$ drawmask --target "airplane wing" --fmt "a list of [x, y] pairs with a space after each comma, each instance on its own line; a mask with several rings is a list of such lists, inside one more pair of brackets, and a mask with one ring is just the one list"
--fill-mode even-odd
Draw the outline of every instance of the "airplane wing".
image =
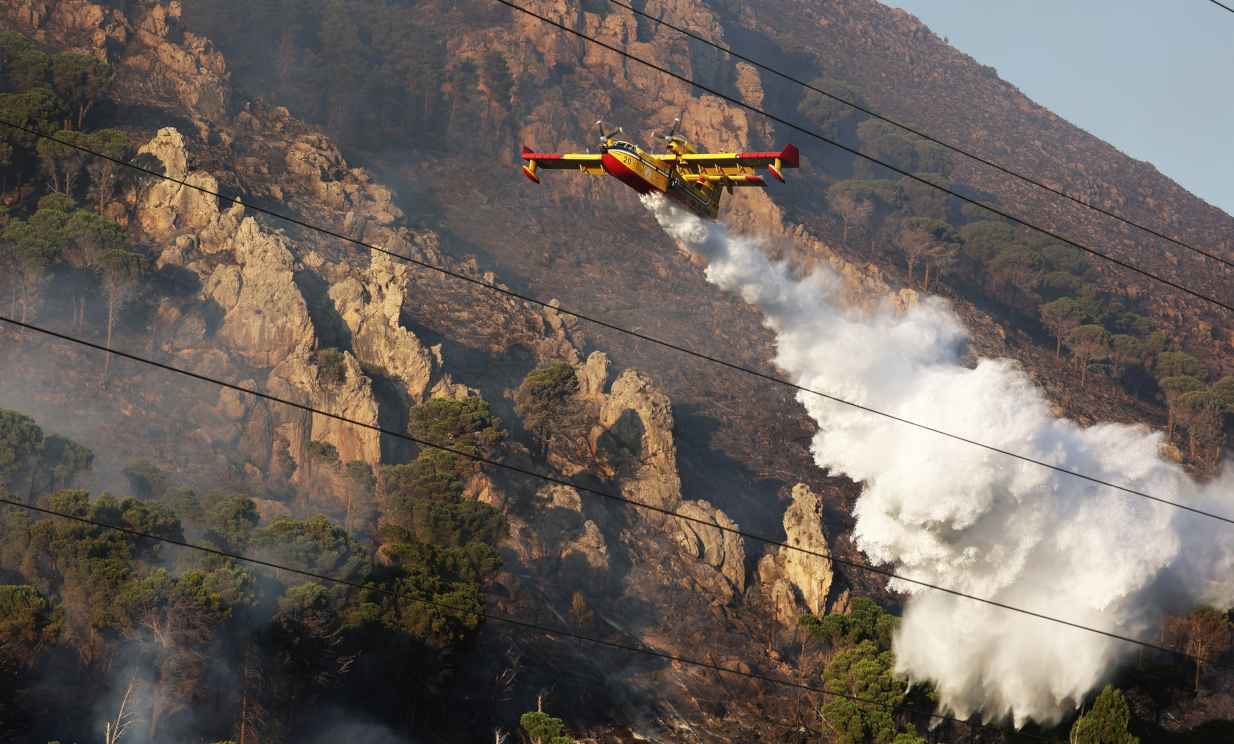
[[[715, 180], [719, 177], [729, 176], [736, 186], [743, 182], [742, 176], [752, 175], [755, 168], [767, 167], [774, 177], [783, 182], [782, 168], [799, 168], [799, 150], [789, 143], [781, 152], [722, 153], [704, 153], [673, 156], [663, 156], [665, 160], [675, 159], [680, 170], [686, 173]], [[751, 180], [750, 185], [760, 185]]]
[[558, 154], [536, 153], [524, 145], [520, 156], [524, 160], [529, 161], [529, 165], [523, 167], [524, 172], [533, 182], [540, 183], [535, 171], [539, 168], [577, 170], [590, 174], [605, 174], [602, 162], [602, 154]]

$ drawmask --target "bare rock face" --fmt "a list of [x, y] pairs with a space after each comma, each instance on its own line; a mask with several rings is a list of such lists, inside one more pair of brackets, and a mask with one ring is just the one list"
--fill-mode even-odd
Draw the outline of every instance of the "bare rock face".
[[676, 463], [676, 446], [673, 431], [674, 421], [670, 400], [642, 373], [633, 369], [624, 371], [617, 379], [601, 410], [598, 425], [592, 429], [589, 439], [600, 468], [607, 476], [619, 478], [623, 495], [640, 503], [671, 509], [681, 499], [681, 486]]
[[323, 411], [367, 426], [357, 426], [320, 413], [309, 413], [286, 406], [276, 406], [279, 424], [277, 430], [289, 440], [293, 457], [301, 467], [295, 477], [300, 478], [305, 461], [304, 444], [311, 439], [329, 442], [337, 447], [342, 462], [360, 459], [370, 463], [380, 462], [380, 433], [368, 427], [378, 425], [378, 406], [372, 391], [371, 382], [363, 373], [356, 358], [344, 351], [345, 381], [329, 386], [320, 379], [321, 371], [306, 352], [282, 360], [271, 372], [267, 385], [272, 395]]
[[329, 289], [330, 298], [352, 334], [352, 348], [359, 359], [367, 365], [383, 370], [386, 375], [402, 382], [409, 401], [418, 405], [431, 397], [464, 398], [470, 391], [465, 387], [453, 384], [448, 375], [441, 372], [440, 350], [426, 348], [415, 335], [399, 324], [399, 318], [407, 287], [407, 266], [378, 251], [373, 251], [370, 266], [362, 281], [350, 276]]
[[792, 491], [793, 502], [786, 511], [783, 522], [786, 533], [786, 543], [800, 550], [782, 547], [777, 555], [764, 557], [759, 561], [758, 572], [760, 582], [769, 587], [778, 612], [784, 604], [784, 613], [779, 614], [780, 620], [794, 624], [799, 613], [796, 606], [781, 597], [786, 587], [791, 587], [795, 598], [813, 614], [821, 617], [843, 600], [835, 595], [842, 578], [838, 580], [830, 556], [827, 533], [822, 521], [822, 499], [803, 484], [798, 484]]
[[579, 388], [577, 395], [585, 401], [603, 404], [609, 372], [609, 359], [605, 353], [596, 351], [589, 355], [585, 363], [577, 369]]
[[571, 487], [554, 485], [543, 488], [536, 492], [529, 516], [525, 520], [512, 519], [511, 528], [512, 536], [507, 549], [517, 551], [517, 557], [526, 565], [534, 567], [536, 573], [543, 576], [557, 574], [564, 588], [578, 588], [593, 593], [605, 593], [609, 585], [609, 550], [598, 525], [584, 515], [580, 494]]
[[[346, 370], [346, 381], [334, 387], [325, 387], [316, 379], [311, 387], [313, 407], [364, 424], [376, 426], [378, 422], [378, 406], [373, 393], [370, 379], [364, 375], [356, 357], [344, 351]], [[371, 463], [379, 463], [381, 455], [380, 434], [373, 429], [355, 426], [322, 414], [312, 414], [311, 439], [331, 442], [338, 448], [340, 461], [344, 463], [359, 459]]]
[[118, 98], [143, 102], [153, 99], [175, 101], [210, 121], [220, 124], [227, 119], [231, 96], [231, 86], [223, 57], [208, 40], [189, 31], [180, 21], [182, 5], [178, 0], [165, 4], [156, 0], [142, 0], [104, 5], [82, 0], [17, 0], [0, 4], [0, 18], [41, 43], [57, 42], [73, 46], [118, 66], [117, 87], [113, 92]]
[[266, 232], [251, 218], [245, 218], [232, 241], [236, 260], [240, 265], [237, 278], [237, 267], [220, 266], [207, 284], [206, 291], [228, 311], [217, 333], [252, 366], [262, 368], [272, 367], [290, 357], [306, 357], [314, 347], [316, 338], [305, 301], [294, 281], [294, 259], [283, 238]]
[[137, 206], [136, 217], [143, 230], [158, 239], [167, 240], [177, 233], [200, 230], [219, 216], [218, 198], [211, 194], [217, 193], [219, 186], [215, 178], [205, 173], [188, 170], [189, 157], [184, 138], [175, 128], [168, 127], [160, 130], [155, 137], [139, 149], [139, 153], [155, 155], [162, 163], [167, 177], [213, 192], [209, 194], [189, 186], [167, 180], [160, 180], [151, 187]]
[[730, 530], [738, 530], [739, 526], [719, 510], [712, 507], [707, 501], [685, 501], [676, 508], [675, 535], [685, 554], [702, 565], [686, 566], [697, 582], [726, 600], [743, 593], [745, 588], [744, 539]]

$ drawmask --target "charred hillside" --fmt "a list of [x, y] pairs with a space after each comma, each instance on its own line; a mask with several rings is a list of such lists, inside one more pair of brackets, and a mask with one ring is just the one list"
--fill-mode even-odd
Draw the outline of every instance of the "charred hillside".
[[[676, 116], [699, 148], [749, 151], [799, 144], [804, 160], [785, 185], [724, 197], [722, 219], [731, 233], [756, 239], [798, 276], [835, 272], [838, 302], [853, 313], [910, 312], [931, 295], [947, 299], [968, 327], [962, 364], [1010, 357], [1078, 429], [1106, 422], [1176, 425], [1167, 453], [1201, 477], [1216, 472], [1224, 438], [1203, 439], [1158, 380], [1183, 376], [1221, 396], [1232, 325], [1221, 313], [864, 162], [489, 0], [389, 2], [189, 0], [110, 3], [18, 1], [0, 8], [0, 30], [19, 32], [44, 54], [79, 52], [110, 63], [112, 84], [77, 130], [122, 132], [131, 146], [123, 156], [189, 185], [127, 176], [108, 203], [48, 180], [32, 145], [18, 168], [25, 189], [5, 191], [6, 220], [38, 229], [48, 210], [91, 211], [115, 226], [146, 264], [142, 294], [116, 316], [114, 347], [358, 422], [359, 426], [5, 328], [0, 407], [29, 415], [16, 429], [68, 436], [96, 456], [66, 479], [35, 443], [12, 456], [0, 492], [86, 516], [151, 524], [175, 535], [425, 597], [773, 679], [816, 684], [837, 654], [886, 652], [903, 598], [872, 573], [835, 567], [826, 555], [865, 565], [850, 535], [862, 485], [817, 468], [810, 445], [819, 428], [787, 388], [578, 319], [565, 309], [775, 376], [776, 339], [760, 310], [707, 280], [707, 261], [671, 240], [633, 192], [611, 179], [551, 172], [537, 188], [519, 172], [519, 148], [570, 153], [594, 146], [597, 118], [650, 146]], [[118, 542], [99, 548], [119, 567], [106, 614], [92, 609], [72, 545], [83, 536], [11, 513], [1, 532], [0, 584], [36, 588], [61, 642], [22, 659], [13, 737], [68, 740], [114, 718], [131, 678], [142, 701], [138, 740], [202, 737], [250, 742], [387, 737], [465, 741], [512, 728], [540, 703], [580, 740], [797, 741], [834, 735], [817, 712], [830, 699], [752, 678], [620, 651], [253, 569]], [[671, 0], [634, 6], [1058, 188], [1234, 261], [1231, 218], [1033, 103], [910, 17], [867, 0], [735, 2]], [[1225, 301], [1224, 268], [866, 119], [605, 0], [524, 2], [528, 9], [989, 204]], [[47, 271], [35, 322], [103, 343], [108, 303], [100, 267], [67, 239]], [[1189, 666], [1205, 695], [1170, 681], [1179, 667], [1163, 664], [1124, 684], [1138, 720], [1181, 728], [1230, 714], [1223, 681]], [[1043, 323], [1043, 307], [1066, 300], [1076, 305], [1076, 323], [1106, 333], [1105, 351], [1082, 359]], [[934, 705], [880, 668], [907, 707], [890, 725], [916, 742]], [[153, 640], [188, 596], [196, 625], [164, 653]], [[372, 427], [461, 447], [522, 472], [469, 463]], [[546, 426], [525, 397], [529, 380], [562, 391]], [[4, 231], [5, 291], [18, 303], [18, 240]], [[946, 723], [925, 734], [932, 741], [993, 741], [993, 735]], [[399, 259], [403, 256], [548, 303], [525, 302]], [[930, 258], [912, 264], [902, 246], [914, 230], [933, 239]], [[248, 209], [254, 206], [335, 231], [376, 251]], [[734, 528], [807, 547], [814, 557], [734, 535]], [[1108, 359], [1119, 335], [1141, 349], [1115, 370]], [[607, 492], [669, 512], [648, 512], [603, 499]], [[841, 215], [843, 199], [867, 204], [864, 218]], [[831, 618], [828, 625], [798, 626], [802, 613]], [[208, 675], [184, 659], [220, 658]], [[1192, 642], [1178, 624], [1168, 642]], [[547, 484], [527, 471], [579, 485]]]

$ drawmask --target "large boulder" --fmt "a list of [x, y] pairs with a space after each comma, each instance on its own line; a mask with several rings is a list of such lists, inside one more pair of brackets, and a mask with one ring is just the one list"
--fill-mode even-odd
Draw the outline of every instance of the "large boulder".
[[[759, 580], [771, 592], [781, 620], [787, 623], [795, 623], [800, 605], [816, 616], [824, 616], [843, 600], [839, 590], [843, 583], [842, 577], [838, 577], [830, 557], [827, 532], [822, 520], [823, 503], [821, 497], [804, 484], [797, 484], [792, 491], [792, 503], [786, 511], [783, 521], [786, 534], [785, 544], [776, 555], [763, 556], [758, 565]], [[796, 601], [790, 603], [783, 596], [788, 587], [792, 589]]]

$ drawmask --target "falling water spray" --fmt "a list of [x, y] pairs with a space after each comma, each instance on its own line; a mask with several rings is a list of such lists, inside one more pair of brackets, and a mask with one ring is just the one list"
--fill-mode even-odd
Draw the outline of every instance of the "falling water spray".
[[[1234, 525], [1180, 510], [803, 392], [796, 397], [820, 427], [811, 447], [817, 465], [862, 483], [851, 538], [874, 564], [894, 567], [896, 574], [1103, 631], [1141, 639], [1149, 639], [1165, 614], [1203, 601], [1226, 607], [1234, 597]], [[945, 301], [928, 297], [907, 311], [885, 303], [872, 311], [847, 310], [835, 301], [844, 281], [825, 267], [802, 279], [769, 260], [758, 241], [738, 238], [653, 196], [643, 200], [665, 231], [684, 248], [707, 259], [706, 279], [760, 309], [777, 337], [776, 365], [796, 384], [917, 423], [1162, 498], [1226, 515], [1234, 515], [1231, 481], [1222, 480], [1200, 487], [1158, 453], [1163, 437], [1144, 426], [1105, 424], [1082, 428], [1053, 414], [1050, 403], [1015, 361], [982, 358], [971, 368], [959, 364], [967, 331]], [[942, 703], [963, 718], [979, 711], [985, 718], [1054, 724], [1139, 648], [1133, 644], [893, 579], [888, 588], [910, 595], [895, 642], [897, 671], [912, 681], [933, 681]]]

